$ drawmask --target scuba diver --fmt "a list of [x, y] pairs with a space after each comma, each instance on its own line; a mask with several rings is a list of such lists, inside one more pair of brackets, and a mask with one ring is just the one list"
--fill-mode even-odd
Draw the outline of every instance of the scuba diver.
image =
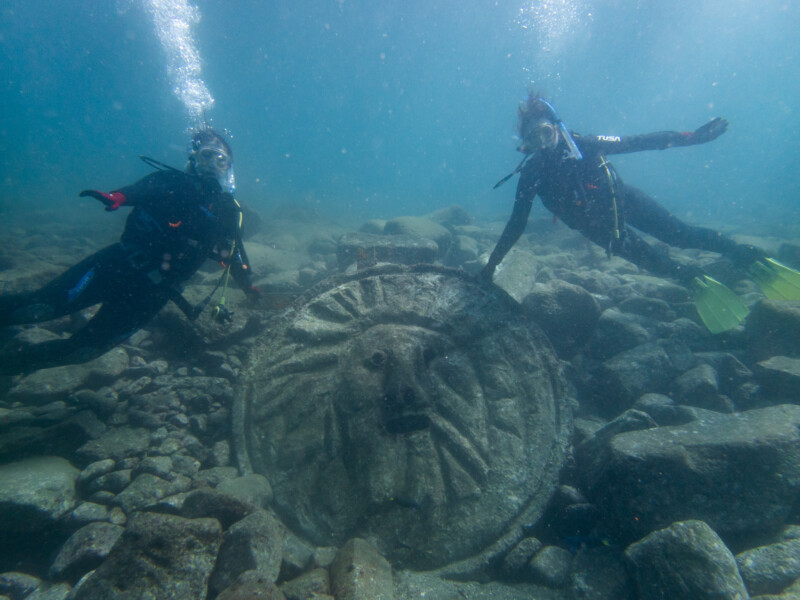
[[720, 137], [728, 128], [727, 119], [715, 118], [692, 132], [667, 131], [633, 136], [581, 136], [568, 130], [550, 103], [540, 95], [530, 94], [518, 109], [518, 128], [522, 143], [518, 148], [525, 156], [515, 170], [497, 183], [495, 189], [520, 172], [513, 212], [481, 275], [490, 281], [495, 270], [525, 229], [534, 198], [538, 195], [546, 208], [567, 225], [606, 250], [608, 256], [620, 256], [657, 275], [674, 278], [692, 288], [699, 315], [711, 332], [718, 333], [733, 328], [745, 318], [749, 310], [731, 290], [703, 273], [700, 268], [672, 260], [666, 250], [647, 243], [635, 230], [640, 230], [668, 244], [682, 248], [696, 248], [724, 254], [739, 268], [748, 268], [769, 298], [800, 299], [800, 274], [765, 256], [764, 252], [755, 247], [737, 243], [717, 231], [684, 223], [639, 189], [624, 183], [607, 159], [607, 155], [703, 144]]
[[[80, 197], [92, 197], [103, 203], [107, 211], [115, 211], [124, 206], [131, 207], [120, 241], [92, 254], [37, 291], [0, 297], [0, 326], [36, 323], [68, 315], [97, 304], [102, 305], [85, 326], [68, 338], [49, 341], [17, 349], [5, 349], [0, 355], [0, 375], [16, 375], [40, 369], [89, 361], [102, 355], [143, 327], [171, 300], [192, 320], [200, 314], [223, 281], [226, 287], [229, 274], [250, 298], [257, 299], [262, 293], [252, 285], [252, 277], [242, 240], [242, 209], [234, 197], [233, 156], [231, 148], [222, 136], [210, 128], [203, 128], [193, 135], [187, 166], [183, 172], [142, 156], [148, 164], [160, 168], [133, 184], [108, 193], [92, 190], [81, 191]], [[181, 284], [193, 276], [208, 257], [221, 261], [225, 269], [217, 286], [198, 306], [192, 306], [181, 294]], [[223, 298], [213, 311], [219, 321], [231, 315], [225, 310]]]

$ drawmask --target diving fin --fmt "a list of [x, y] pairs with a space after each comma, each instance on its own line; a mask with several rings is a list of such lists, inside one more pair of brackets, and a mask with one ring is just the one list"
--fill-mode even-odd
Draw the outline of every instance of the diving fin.
[[695, 277], [691, 285], [694, 297], [694, 302], [699, 315], [709, 331], [714, 334], [722, 333], [736, 327], [745, 319], [749, 312], [747, 307], [736, 294], [723, 284], [704, 274], [703, 278]]
[[800, 300], [800, 272], [790, 268], [771, 258], [766, 258], [753, 264], [750, 269], [750, 273], [766, 297], [772, 300]]

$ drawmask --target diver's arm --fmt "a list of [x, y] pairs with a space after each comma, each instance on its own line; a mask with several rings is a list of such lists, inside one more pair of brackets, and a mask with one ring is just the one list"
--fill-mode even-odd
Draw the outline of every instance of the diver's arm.
[[515, 203], [512, 213], [506, 226], [489, 258], [487, 265], [481, 270], [480, 277], [491, 280], [497, 265], [501, 263], [503, 259], [523, 233], [527, 224], [533, 201], [536, 195], [536, 177], [533, 169], [523, 169], [517, 188]]
[[116, 192], [106, 193], [95, 190], [84, 190], [79, 193], [79, 197], [92, 197], [103, 203], [106, 211], [114, 211], [118, 209], [123, 205], [131, 205], [127, 197], [122, 192]]
[[710, 142], [723, 134], [728, 129], [728, 120], [716, 117], [693, 132], [666, 131], [632, 136], [616, 136], [612, 135], [575, 137], [578, 146], [582, 149], [594, 149], [603, 154], [618, 154], [652, 150], [661, 150], [676, 147], [690, 146]]
[[[150, 202], [156, 202], [169, 192], [170, 187], [176, 184], [180, 179], [171, 173], [163, 171], [157, 171], [146, 176], [132, 184], [107, 193], [95, 190], [85, 190], [79, 193], [79, 197], [92, 197], [103, 203], [108, 211], [115, 211], [123, 205], [129, 207], [140, 205], [146, 205]], [[184, 177], [182, 173], [178, 177]]]

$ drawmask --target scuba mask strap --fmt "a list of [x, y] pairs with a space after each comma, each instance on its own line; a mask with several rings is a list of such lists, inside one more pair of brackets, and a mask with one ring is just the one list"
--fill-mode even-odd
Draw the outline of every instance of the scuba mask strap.
[[582, 160], [583, 156], [569, 131], [563, 121], [558, 116], [553, 106], [547, 101], [543, 99], [539, 100], [546, 105], [550, 111], [552, 116], [564, 139], [569, 149], [569, 157], [578, 160]]

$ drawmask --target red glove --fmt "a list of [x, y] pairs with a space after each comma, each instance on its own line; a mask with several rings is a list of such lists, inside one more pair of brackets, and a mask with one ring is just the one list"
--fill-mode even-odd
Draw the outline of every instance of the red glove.
[[79, 197], [92, 197], [104, 203], [107, 211], [115, 211], [127, 201], [126, 197], [121, 192], [105, 193], [93, 190], [85, 190], [79, 193]]

